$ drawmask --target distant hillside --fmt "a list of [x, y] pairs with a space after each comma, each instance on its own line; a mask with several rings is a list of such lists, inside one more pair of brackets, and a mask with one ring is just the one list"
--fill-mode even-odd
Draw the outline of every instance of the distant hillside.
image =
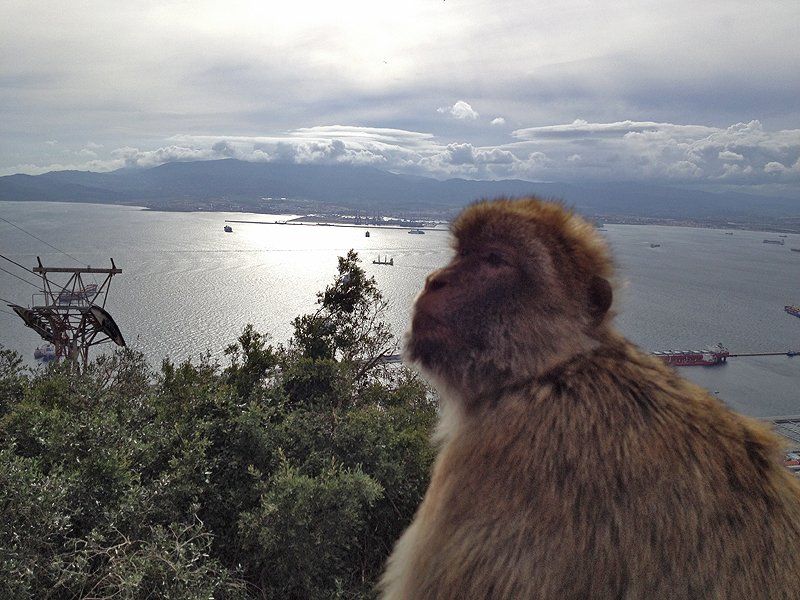
[[132, 204], [167, 210], [211, 209], [218, 210], [267, 210], [271, 207], [262, 198], [285, 199], [296, 206], [307, 205], [316, 209], [353, 209], [388, 214], [406, 212], [449, 214], [474, 199], [504, 195], [515, 196], [532, 194], [564, 200], [586, 214], [672, 220], [788, 221], [800, 224], [800, 201], [738, 194], [717, 194], [636, 183], [603, 183], [590, 186], [561, 183], [538, 183], [520, 180], [481, 181], [460, 179], [439, 180], [417, 176], [401, 175], [366, 166], [253, 163], [226, 158], [226, 160], [171, 163], [148, 169], [123, 169], [109, 173], [58, 171], [35, 176], [15, 175], [0, 177], [0, 200], [28, 201], [32, 200]]

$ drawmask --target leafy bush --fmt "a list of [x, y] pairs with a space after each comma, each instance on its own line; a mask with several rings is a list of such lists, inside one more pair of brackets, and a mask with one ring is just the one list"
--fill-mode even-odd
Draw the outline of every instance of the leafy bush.
[[412, 372], [382, 363], [380, 357], [397, 349], [382, 316], [386, 305], [372, 278], [366, 276], [352, 251], [340, 259], [336, 280], [318, 295], [317, 311], [294, 319], [294, 336], [284, 345], [271, 345], [268, 337], [247, 325], [237, 343], [225, 349], [230, 363], [222, 367], [207, 357], [177, 365], [165, 360], [156, 374], [139, 353], [126, 350], [98, 358], [80, 373], [67, 363], [30, 371], [15, 352], [0, 348], [0, 598], [366, 598], [374, 596], [374, 584], [396, 538], [412, 517], [426, 487], [433, 454], [429, 439], [436, 412], [428, 389]]

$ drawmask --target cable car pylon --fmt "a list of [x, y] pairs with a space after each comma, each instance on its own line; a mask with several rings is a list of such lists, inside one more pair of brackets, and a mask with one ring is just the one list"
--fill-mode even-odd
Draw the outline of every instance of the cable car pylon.
[[[56, 358], [69, 360], [84, 367], [88, 364], [89, 348], [103, 343], [112, 342], [119, 346], [127, 345], [118, 326], [105, 307], [112, 277], [123, 272], [111, 260], [111, 268], [99, 268], [45, 267], [37, 256], [38, 265], [30, 270], [42, 278], [42, 291], [32, 296], [31, 306], [27, 308], [14, 304], [8, 304], [19, 317], [43, 339], [54, 347]], [[101, 285], [83, 282], [84, 274], [106, 275]]]

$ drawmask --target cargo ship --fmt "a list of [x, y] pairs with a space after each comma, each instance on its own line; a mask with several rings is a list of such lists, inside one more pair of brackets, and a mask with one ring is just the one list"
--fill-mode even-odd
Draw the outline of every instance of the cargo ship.
[[796, 305], [788, 305], [784, 307], [784, 309], [788, 314], [798, 317], [800, 317], [800, 306]]
[[709, 366], [725, 364], [729, 355], [729, 351], [719, 343], [715, 348], [702, 350], [676, 351], [657, 351], [652, 354], [661, 359], [666, 363], [675, 366]]
[[790, 470], [796, 473], [800, 474], [800, 451], [790, 451], [785, 454], [784, 462], [784, 466]]

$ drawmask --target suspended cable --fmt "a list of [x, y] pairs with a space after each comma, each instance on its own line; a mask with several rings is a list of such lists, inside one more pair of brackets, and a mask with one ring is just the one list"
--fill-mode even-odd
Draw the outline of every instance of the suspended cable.
[[[33, 270], [28, 268], [13, 260], [6, 257], [7, 256], [0, 255], [0, 258], [4, 259], [8, 261], [30, 273], [37, 275]], [[63, 291], [67, 291], [66, 287], [55, 282], [50, 281], [50, 285], [59, 288]], [[3, 269], [4, 271], [17, 277], [17, 276]], [[36, 288], [41, 288], [37, 283]]]
[[65, 251], [58, 248], [54, 246], [48, 242], [42, 239], [30, 232], [2, 217], [0, 217], [0, 221], [1, 220], [11, 225], [50, 247], [51, 248], [66, 255], [78, 263], [82, 265], [83, 263], [73, 256]]
[[0, 258], [1, 258], [21, 268], [30, 273], [34, 273], [31, 269], [24, 266], [1, 254], [0, 253]]
[[40, 289], [39, 285], [31, 282], [1, 267], [0, 266], [0, 271], [2, 271], [24, 282], [29, 284], [38, 289]]
[[[4, 309], [0, 309], [0, 313], [1, 312], [14, 316], [19, 316], [15, 313]], [[2, 302], [6, 304], [16, 304], [14, 303], [1, 297], [0, 298], [0, 302]]]

